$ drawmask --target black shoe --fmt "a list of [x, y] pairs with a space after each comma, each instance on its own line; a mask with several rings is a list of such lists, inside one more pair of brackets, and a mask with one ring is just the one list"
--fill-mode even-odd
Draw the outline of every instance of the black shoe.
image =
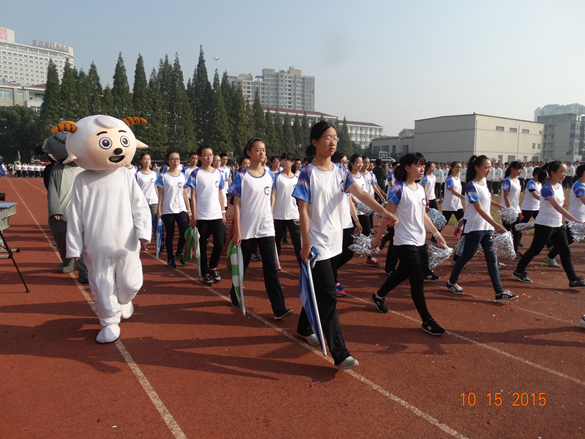
[[206, 274], [203, 279], [203, 283], [207, 286], [212, 286], [214, 285], [214, 281], [211, 275], [210, 274]]
[[175, 259], [169, 259], [167, 263], [167, 266], [170, 268], [177, 268], [177, 266], [174, 260]]
[[291, 309], [286, 309], [285, 311], [280, 314], [274, 314], [274, 320], [279, 320], [289, 315], [294, 313], [295, 312]]
[[523, 255], [518, 251], [516, 251], [516, 259], [521, 259]]
[[239, 308], [240, 306], [239, 302], [236, 295], [230, 291], [230, 299], [232, 307], [234, 307]]
[[385, 297], [381, 297], [381, 298], [376, 297], [376, 293], [370, 296], [371, 303], [372, 302], [376, 308], [378, 312], [382, 313], [386, 313], [390, 310], [386, 307], [384, 303], [385, 301]]
[[212, 277], [214, 282], [217, 283], [221, 281], [221, 278], [219, 274], [219, 270], [216, 268], [212, 269], [211, 270], [211, 277]]
[[284, 245], [290, 245], [291, 243], [287, 240], [283, 240], [282, 243]]
[[513, 277], [518, 280], [525, 283], [530, 283], [533, 281], [527, 276], [526, 272], [521, 273], [516, 271], [513, 272], [512, 277]]
[[252, 252], [252, 257], [251, 257], [253, 261], [259, 261], [261, 260], [259, 256], [257, 254], [253, 253]]
[[423, 331], [435, 336], [439, 336], [445, 333], [446, 332], [435, 320], [431, 318], [429, 321], [423, 323], [422, 325], [422, 329]]
[[425, 282], [430, 281], [435, 281], [441, 278], [433, 273], [429, 274], [430, 275], [425, 276], [424, 280]]
[[394, 270], [389, 270], [391, 271], [385, 271], [385, 274], [389, 276], [391, 276], [394, 272]]
[[183, 255], [183, 253], [177, 252], [175, 254], [175, 258], [179, 260], [181, 260], [181, 259]]
[[508, 290], [506, 290], [501, 294], [496, 294], [495, 301], [497, 303], [513, 300], [518, 298], [518, 296], [513, 294]]
[[579, 278], [579, 279], [575, 281], [571, 281], [569, 285], [570, 289], [574, 289], [585, 288], [585, 283], [582, 278]]

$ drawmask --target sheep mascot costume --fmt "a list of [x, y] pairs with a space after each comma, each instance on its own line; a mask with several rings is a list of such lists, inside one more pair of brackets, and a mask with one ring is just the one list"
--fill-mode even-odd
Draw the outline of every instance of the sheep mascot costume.
[[131, 162], [137, 148], [143, 149], [148, 147], [136, 139], [129, 126], [138, 123], [146, 124], [143, 118], [128, 118], [123, 121], [109, 116], [98, 115], [84, 118], [76, 122], [62, 122], [52, 129], [53, 133], [60, 131], [68, 131], [66, 145], [68, 156], [64, 163], [73, 162], [85, 169], [74, 181], [67, 228], [67, 258], [83, 257], [88, 269], [88, 277], [98, 317], [103, 328], [96, 337], [97, 343], [112, 343], [120, 337], [120, 318], [129, 318], [134, 311], [132, 301], [143, 284], [142, 266], [139, 255], [141, 242], [146, 243], [150, 241], [152, 229], [151, 214], [145, 198], [133, 175], [124, 168]]

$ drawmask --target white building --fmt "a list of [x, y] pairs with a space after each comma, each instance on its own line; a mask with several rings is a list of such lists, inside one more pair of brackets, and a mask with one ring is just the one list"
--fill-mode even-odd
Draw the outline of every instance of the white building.
[[46, 41], [34, 40], [32, 45], [19, 44], [15, 42], [15, 34], [13, 30], [0, 27], [0, 85], [17, 84], [25, 86], [46, 83], [49, 60], [52, 59], [56, 66], [61, 80], [66, 60], [68, 59], [73, 68], [74, 62], [73, 48], [59, 44]]
[[414, 150], [423, 154], [427, 160], [446, 162], [457, 160], [466, 161], [474, 154], [479, 155], [483, 154], [498, 162], [510, 162], [516, 160], [524, 162], [529, 161], [540, 161], [542, 157], [542, 143], [544, 124], [535, 122], [472, 113], [463, 115], [443, 116], [415, 121]]
[[233, 76], [228, 77], [229, 81], [232, 85], [241, 85], [244, 97], [248, 102], [253, 103], [256, 92], [258, 90], [262, 106], [309, 111], [314, 111], [315, 105], [315, 78], [312, 76], [303, 76], [301, 71], [291, 66], [288, 71], [281, 70], [277, 72], [273, 69], [263, 69], [261, 76], [252, 77], [252, 74], [242, 74], [237, 77]]
[[414, 129], [403, 129], [398, 136], [381, 136], [371, 141], [369, 150], [371, 158], [380, 158], [386, 161], [389, 159], [397, 159], [401, 156], [409, 152], [414, 152], [415, 142]]
[[46, 89], [46, 84], [41, 84], [33, 86], [7, 85], [0, 83], [0, 107], [11, 106], [22, 106], [34, 109], [35, 111], [40, 112], [40, 107], [41, 107]]
[[542, 107], [538, 107], [534, 112], [534, 121], [538, 121], [538, 116], [545, 116], [565, 114], [585, 114], [585, 106], [577, 103], [566, 105], [552, 104]]
[[581, 161], [585, 146], [585, 114], [555, 114], [553, 115], [544, 115], [538, 117], [538, 122], [544, 124], [543, 151], [543, 158], [545, 161], [556, 159], [569, 162]]
[[382, 126], [373, 123], [350, 121], [346, 121], [350, 135], [350, 139], [354, 142], [359, 144], [363, 148], [367, 148], [370, 144], [370, 143], [374, 138], [382, 136], [383, 128]]

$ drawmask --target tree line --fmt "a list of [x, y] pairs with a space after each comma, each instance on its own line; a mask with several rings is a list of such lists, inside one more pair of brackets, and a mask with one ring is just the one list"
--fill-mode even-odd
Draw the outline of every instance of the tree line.
[[[96, 66], [93, 62], [86, 74], [83, 69], [78, 70], [66, 61], [61, 82], [55, 63], [49, 62], [44, 100], [38, 115], [33, 109], [22, 107], [0, 107], [0, 155], [8, 162], [15, 160], [18, 150], [26, 162], [32, 158], [36, 146], [49, 135], [50, 128], [63, 120], [75, 121], [92, 114], [105, 114], [121, 119], [132, 115], [146, 118], [148, 125], [132, 126], [135, 136], [148, 145], [153, 159], [161, 159], [168, 150], [178, 151], [182, 156], [194, 151], [201, 145], [208, 145], [218, 152], [233, 153], [235, 158], [239, 157], [248, 139], [254, 136], [264, 139], [269, 157], [289, 151], [302, 159], [309, 140], [310, 126], [306, 111], [302, 117], [296, 115], [292, 119], [287, 113], [283, 118], [279, 112], [264, 112], [257, 92], [252, 106], [245, 99], [240, 85], [229, 83], [227, 71], [220, 77], [216, 68], [212, 84], [209, 80], [203, 49], [200, 48], [198, 64], [185, 84], [178, 53], [171, 65], [167, 54], [159, 63], [158, 69], [153, 68], [147, 79], [143, 58], [139, 55], [135, 66], [133, 88], [129, 87], [127, 72], [121, 52], [118, 57], [111, 86], [102, 87]], [[362, 153], [361, 147], [350, 139], [345, 117], [342, 123], [335, 121], [340, 141], [337, 149], [349, 156], [355, 153]]]

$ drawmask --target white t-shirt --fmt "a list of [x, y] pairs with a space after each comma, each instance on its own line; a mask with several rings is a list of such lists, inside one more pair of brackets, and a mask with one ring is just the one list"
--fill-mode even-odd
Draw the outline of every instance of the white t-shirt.
[[442, 169], [438, 169], [438, 167], [434, 172], [434, 176], [436, 180], [436, 182], [440, 184], [444, 182], [444, 175]]
[[427, 199], [430, 201], [436, 199], [435, 192], [436, 177], [433, 175], [425, 174], [422, 179], [420, 183], [425, 186], [427, 195]]
[[309, 204], [309, 234], [311, 243], [319, 252], [317, 261], [330, 259], [342, 252], [343, 236], [343, 204], [348, 188], [355, 182], [354, 178], [347, 169], [335, 163], [331, 171], [324, 172], [310, 164], [301, 171], [297, 185], [292, 196]]
[[482, 209], [486, 212], [490, 213], [491, 203], [491, 194], [487, 187], [487, 181], [485, 178], [482, 185], [474, 181], [469, 182], [466, 186], [467, 209], [465, 214], [467, 221], [465, 226], [464, 233], [468, 233], [474, 231], [481, 231], [494, 230], [493, 226], [487, 222], [484, 218], [479, 215], [472, 202], [480, 202]]
[[[192, 168], [187, 166], [184, 170], [183, 172], [184, 172], [187, 178], [189, 178], [192, 172], [196, 169], [198, 169], [198, 167]], [[191, 198], [191, 187], [189, 186], [187, 187], [188, 197]]]
[[502, 183], [502, 191], [508, 191], [510, 195], [508, 195], [510, 203], [510, 207], [514, 207], [517, 213], [521, 212], [519, 201], [521, 190], [521, 185], [518, 179], [513, 179], [510, 177], [506, 177]]
[[346, 193], [344, 198], [343, 201], [343, 220], [342, 218], [343, 229], [353, 229], [354, 225], [352, 220], [350, 206], [350, 193]]
[[580, 221], [585, 221], [585, 204], [581, 201], [579, 197], [585, 195], [585, 185], [581, 182], [577, 180], [572, 187], [570, 194], [570, 203], [568, 211]]
[[249, 239], [275, 236], [275, 232], [271, 208], [271, 195], [272, 191], [275, 187], [275, 178], [273, 173], [266, 169], [261, 177], [255, 177], [250, 174], [246, 168], [237, 173], [231, 185], [227, 192], [241, 199], [240, 220], [240, 231], [242, 239]]
[[216, 220], [222, 218], [222, 208], [219, 197], [219, 191], [223, 191], [224, 187], [224, 181], [222, 172], [214, 168], [212, 172], [207, 172], [198, 167], [190, 173], [187, 185], [194, 189], [196, 196], [196, 220]]
[[218, 170], [223, 173], [224, 183], [224, 207], [227, 207], [228, 203], [227, 198], [227, 193], [229, 183], [229, 179], [231, 175], [231, 172], [230, 168], [226, 166], [227, 167], [221, 168], [223, 167], [219, 167]]
[[549, 182], [542, 185], [541, 194], [541, 200], [539, 213], [535, 220], [535, 224], [551, 227], [558, 227], [562, 226], [563, 220], [563, 216], [556, 210], [554, 208], [548, 200], [552, 199], [554, 196], [561, 207], [564, 203], [565, 199], [564, 191], [562, 185], [558, 182], [556, 190]]
[[375, 194], [375, 192], [373, 187], [373, 183], [377, 183], [377, 180], [373, 173], [368, 171], [364, 174], [362, 174], [365, 180], [366, 184], [366, 190], [373, 198]]
[[540, 207], [540, 200], [533, 197], [531, 193], [536, 193], [536, 195], [540, 195], [541, 187], [542, 187], [541, 183], [536, 182], [531, 179], [526, 184], [525, 194], [524, 199], [521, 206], [521, 210], [526, 211], [538, 211]]
[[176, 176], [172, 176], [167, 172], [158, 176], [156, 183], [157, 186], [163, 188], [163, 199], [161, 207], [161, 211], [162, 215], [169, 214], [175, 214], [188, 211], [189, 209], [185, 204], [183, 193], [184, 188], [187, 186], [187, 177], [181, 172]]
[[395, 210], [394, 215], [399, 219], [399, 223], [394, 227], [395, 231], [393, 241], [394, 245], [408, 245], [421, 246], [425, 244], [426, 236], [426, 231], [424, 223], [424, 218], [426, 207], [426, 194], [424, 189], [420, 184], [416, 184], [416, 189], [412, 189], [403, 181], [397, 181], [393, 187], [389, 190], [387, 200], [397, 206]]
[[[352, 175], [352, 178], [356, 184], [357, 183], [364, 191], [368, 192], [367, 185], [366, 177], [364, 174], [360, 173], [359, 172], [360, 176], [358, 177], [356, 177]], [[364, 216], [366, 215], [360, 214], [358, 211], [358, 216]]]
[[459, 177], [448, 176], [446, 180], [444, 197], [442, 209], [444, 211], [456, 211], [463, 208], [462, 206], [461, 199], [456, 196], [452, 193], [450, 189], [453, 188], [456, 192], [460, 194], [462, 186]]
[[275, 177], [276, 183], [275, 188], [276, 186], [275, 202], [273, 208], [273, 218], [276, 220], [299, 220], [299, 213], [296, 201], [292, 196], [292, 194], [298, 182], [298, 177], [295, 175], [289, 178], [278, 172]]
[[156, 188], [156, 183], [158, 176], [155, 172], [152, 171], [148, 174], [144, 174], [141, 170], [135, 174], [135, 176], [138, 184], [145, 196], [148, 205], [158, 204], [158, 196]]

